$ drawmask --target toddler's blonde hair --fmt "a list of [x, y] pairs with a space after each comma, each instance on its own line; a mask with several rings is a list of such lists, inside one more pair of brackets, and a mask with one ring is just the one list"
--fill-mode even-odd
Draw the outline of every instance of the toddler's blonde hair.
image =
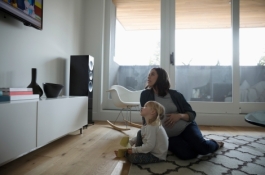
[[165, 110], [164, 106], [159, 103], [155, 101], [149, 101], [147, 102], [146, 102], [145, 106], [147, 106], [151, 108], [151, 109], [156, 111], [156, 118], [152, 119], [151, 119], [148, 121], [147, 122], [146, 120], [147, 124], [154, 125], [161, 125], [161, 118], [162, 120], [165, 115]]

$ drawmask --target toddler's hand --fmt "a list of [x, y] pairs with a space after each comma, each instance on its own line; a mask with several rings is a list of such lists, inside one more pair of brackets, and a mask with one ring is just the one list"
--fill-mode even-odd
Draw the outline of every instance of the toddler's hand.
[[128, 154], [132, 154], [132, 148], [128, 148], [128, 152], [127, 150]]

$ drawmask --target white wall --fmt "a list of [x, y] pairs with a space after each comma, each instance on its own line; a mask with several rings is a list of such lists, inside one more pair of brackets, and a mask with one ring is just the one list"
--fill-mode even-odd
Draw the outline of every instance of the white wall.
[[84, 54], [84, 17], [85, 5], [84, 7], [85, 0], [44, 0], [43, 25], [43, 30], [40, 30], [22, 25], [24, 24], [11, 16], [1, 11], [0, 14], [0, 87], [25, 87], [31, 83], [31, 68], [37, 68], [37, 82], [42, 88], [42, 83], [47, 82], [64, 84], [64, 94], [68, 94], [68, 71], [70, 55], [77, 54]]
[[25, 87], [29, 85], [31, 81], [31, 68], [37, 68], [37, 82], [42, 88], [42, 83], [47, 82], [63, 84], [65, 86], [63, 90], [63, 95], [69, 95], [69, 81], [70, 55], [83, 55], [87, 54], [92, 55], [95, 59], [94, 76], [93, 109], [93, 113], [97, 113], [101, 107], [100, 96], [102, 79], [103, 63], [104, 24], [105, 6], [105, 0], [44, 0], [43, 25], [43, 30], [39, 31], [34, 28], [24, 26], [22, 22], [5, 13], [0, 10], [0, 87]]
[[103, 53], [104, 45], [104, 28], [105, 6], [105, 0], [85, 0], [85, 7], [86, 5], [85, 14], [85, 18], [87, 22], [85, 24], [85, 43], [84, 41], [85, 49], [85, 53], [93, 56], [95, 60], [94, 70], [93, 89], [93, 120], [98, 120], [98, 116], [101, 113], [97, 113], [101, 110], [101, 103], [102, 96], [101, 96], [103, 76], [102, 77], [104, 68], [103, 63], [104, 51]]
[[[37, 68], [37, 83], [42, 87], [43, 82], [61, 83], [65, 86], [63, 94], [69, 95], [69, 67], [70, 55], [82, 55], [87, 54], [92, 55], [95, 59], [94, 74], [93, 109], [93, 120], [114, 120], [118, 114], [118, 111], [102, 110], [102, 106], [103, 79], [104, 64], [105, 64], [104, 58], [108, 59], [104, 52], [104, 42], [109, 41], [104, 39], [104, 20], [109, 16], [105, 15], [105, 0], [44, 0], [44, 15], [43, 30], [41, 31], [25, 26], [19, 21], [8, 15], [0, 11], [0, 87], [25, 87], [30, 84], [31, 78], [31, 68]], [[198, 114], [196, 121], [200, 124], [215, 125], [254, 126], [246, 123], [243, 115], [238, 115], [234, 116], [228, 115], [212, 115]], [[141, 118], [138, 112], [132, 112], [133, 121], [141, 122]], [[103, 93], [105, 96], [108, 93]]]

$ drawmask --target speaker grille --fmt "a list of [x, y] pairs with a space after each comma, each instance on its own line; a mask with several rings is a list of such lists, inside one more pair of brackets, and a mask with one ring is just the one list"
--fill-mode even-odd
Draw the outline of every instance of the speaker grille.
[[70, 69], [70, 89], [69, 91], [71, 96], [88, 96], [88, 56], [71, 56]]

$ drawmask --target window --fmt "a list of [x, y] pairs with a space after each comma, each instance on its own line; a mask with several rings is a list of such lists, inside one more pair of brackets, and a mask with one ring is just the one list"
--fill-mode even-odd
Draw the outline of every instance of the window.
[[[116, 35], [114, 45], [113, 53], [110, 59], [108, 75], [109, 85], [118, 84], [122, 85], [131, 90], [138, 90], [144, 88], [148, 72], [152, 67], [160, 65], [168, 71], [171, 79], [174, 83], [174, 88], [181, 92], [197, 112], [206, 113], [234, 113], [249, 112], [254, 110], [263, 109], [264, 101], [259, 101], [259, 105], [254, 104], [255, 100], [251, 100], [246, 104], [241, 103], [243, 94], [242, 88], [253, 86], [253, 82], [244, 81], [243, 79], [251, 79], [251, 81], [259, 77], [259, 82], [258, 88], [263, 87], [264, 76], [264, 56], [265, 50], [264, 39], [265, 35], [264, 31], [265, 11], [265, 1], [261, 0], [254, 1], [246, 0], [218, 0], [214, 1], [198, 0], [146, 0], [136, 1], [128, 0], [124, 1], [120, 0], [113, 0], [116, 10], [116, 25], [113, 29]], [[169, 56], [165, 50], [171, 43], [165, 46], [164, 41], [168, 42], [171, 38], [175, 38], [174, 44], [175, 62], [174, 66], [169, 66]], [[174, 2], [174, 18], [169, 9], [168, 2]], [[165, 33], [171, 24], [175, 24], [175, 30], [171, 33]], [[240, 18], [233, 17], [231, 11], [236, 14], [238, 6], [240, 9]], [[233, 30], [231, 20], [236, 24], [240, 21], [240, 32], [237, 30], [239, 26], [235, 25]], [[265, 97], [265, 92], [261, 89], [261, 98]], [[240, 52], [240, 58], [233, 53], [238, 51]], [[250, 67], [253, 72], [250, 76], [247, 72], [251, 72]], [[160, 17], [160, 15], [168, 16], [166, 18]], [[236, 37], [239, 32], [240, 34], [239, 38]]]
[[118, 72], [112, 82], [112, 84], [118, 84], [123, 86], [130, 90], [137, 90], [144, 89], [147, 80], [147, 76], [149, 71], [151, 67], [156, 66], [160, 66], [160, 0], [155, 0], [127, 1], [128, 3], [124, 1], [114, 0], [114, 4], [116, 4], [117, 8], [116, 16], [115, 39], [115, 53], [113, 59], [115, 63], [116, 68]]
[[242, 111], [243, 112], [253, 111], [257, 110], [264, 109], [265, 104], [265, 27], [264, 23], [265, 19], [265, 1], [258, 1], [240, 0], [240, 30], [239, 34], [240, 42], [239, 53], [240, 57], [239, 61], [240, 67], [240, 85], [239, 89], [240, 95], [240, 103]]

